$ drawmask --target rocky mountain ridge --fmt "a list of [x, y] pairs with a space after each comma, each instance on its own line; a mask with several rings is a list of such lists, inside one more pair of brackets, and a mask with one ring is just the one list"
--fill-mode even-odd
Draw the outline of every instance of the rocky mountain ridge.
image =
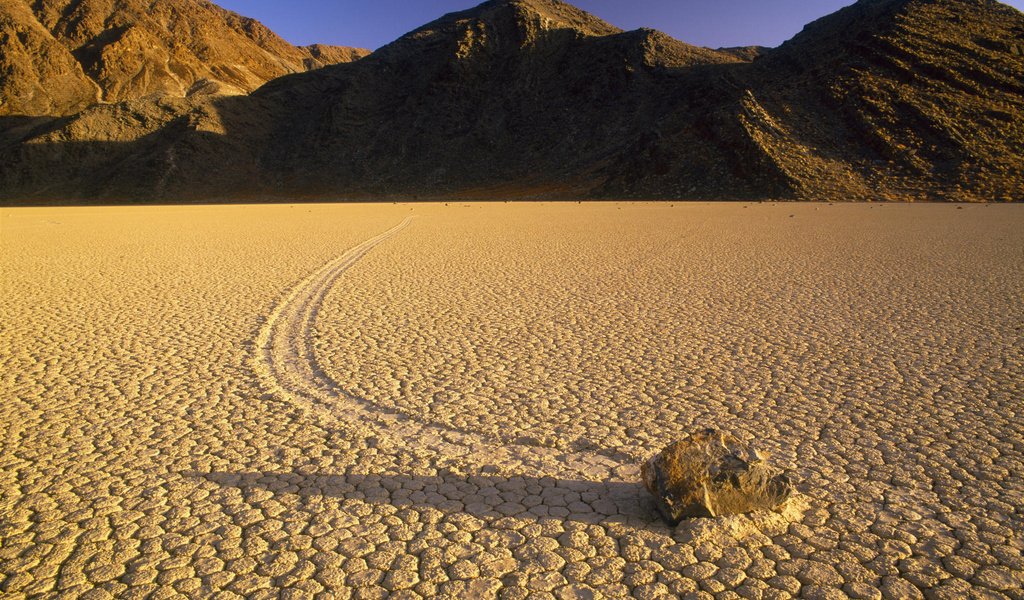
[[781, 47], [713, 50], [691, 46], [650, 29], [625, 32], [558, 0], [492, 0], [467, 11], [445, 15], [358, 61], [276, 78], [248, 95], [207, 97], [200, 94], [146, 98], [92, 106], [61, 119], [0, 121], [0, 196], [21, 201], [254, 200], [268, 199], [571, 198], [886, 200], [1024, 200], [1024, 14], [991, 0], [864, 0], [811, 24]]
[[286, 42], [257, 21], [223, 9], [203, 0], [106, 1], [102, 0], [7, 0], [0, 4], [0, 115], [61, 116], [75, 113], [96, 102], [114, 103], [150, 96], [176, 96], [244, 94], [281, 75], [314, 69], [339, 62], [350, 62], [370, 53], [362, 49], [322, 46], [296, 47]]

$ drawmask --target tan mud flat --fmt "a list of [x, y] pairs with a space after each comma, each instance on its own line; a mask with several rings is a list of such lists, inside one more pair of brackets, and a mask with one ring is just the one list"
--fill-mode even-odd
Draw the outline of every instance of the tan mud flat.
[[[0, 590], [7, 596], [185, 594], [389, 596], [722, 597], [902, 597], [987, 595], [1012, 598], [1022, 586], [1021, 523], [1024, 372], [1024, 206], [733, 204], [462, 204], [442, 205], [365, 205], [0, 209]], [[718, 427], [763, 449], [798, 476], [799, 503], [786, 512], [690, 521], [666, 528], [640, 485], [637, 464], [675, 438], [703, 427]]]

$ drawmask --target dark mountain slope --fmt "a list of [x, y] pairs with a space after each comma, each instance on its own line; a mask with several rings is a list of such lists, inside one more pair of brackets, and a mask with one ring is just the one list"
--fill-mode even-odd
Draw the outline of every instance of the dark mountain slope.
[[877, 189], [912, 198], [1021, 199], [1024, 159], [1024, 14], [991, 0], [928, 0], [890, 1], [876, 0], [859, 3], [807, 26], [803, 32], [758, 62], [753, 86], [765, 112], [783, 124], [781, 128], [761, 127], [763, 151], [796, 181], [796, 191], [806, 194], [828, 193], [826, 182]]
[[[870, 187], [888, 188], [905, 195], [930, 198], [938, 194], [982, 200], [1020, 199], [1024, 175], [1024, 14], [991, 0], [921, 0], [900, 5], [885, 14], [886, 29], [867, 23], [858, 28], [840, 23], [818, 22], [790, 46], [781, 48], [778, 58], [796, 64], [809, 51], [818, 54], [826, 65], [798, 67], [795, 79], [805, 82], [822, 101], [818, 119], [829, 127], [834, 144], [855, 140], [872, 162], [858, 163], [847, 157]], [[856, 44], [842, 49], [828, 39], [842, 28]], [[797, 129], [798, 134], [809, 136], [817, 132]]]
[[739, 62], [736, 57], [684, 44], [652, 30], [624, 32], [560, 2], [492, 1], [470, 11], [449, 15], [407, 35], [357, 64], [274, 81], [255, 95], [285, 107], [264, 164], [280, 165], [279, 189], [313, 193], [339, 189], [375, 194], [440, 194], [510, 182], [528, 189], [591, 192], [596, 167], [621, 151], [624, 139], [643, 134], [677, 106], [675, 70]]
[[[715, 94], [718, 105], [698, 116], [678, 112], [675, 124], [665, 123], [659, 140], [634, 152], [636, 156], [657, 157], [688, 181], [683, 166], [692, 160], [687, 146], [694, 136], [684, 134], [702, 122], [715, 124], [705, 131], [709, 141], [736, 150], [743, 156], [742, 169], [753, 168], [762, 176], [766, 192], [794, 198], [822, 199], [867, 198], [990, 200], [1024, 200], [1024, 15], [1007, 6], [988, 0], [865, 0], [807, 26], [804, 31], [779, 48], [765, 53], [752, 65], [727, 74], [728, 85], [699, 94]], [[666, 186], [634, 163], [623, 168], [611, 182], [617, 192], [653, 195]]]
[[866, 0], [816, 22], [778, 49], [747, 51], [697, 49], [652, 30], [624, 32], [557, 0], [495, 0], [427, 24], [361, 61], [278, 78], [248, 96], [149, 101], [95, 107], [62, 121], [21, 126], [0, 149], [0, 194], [18, 198], [199, 199], [439, 197], [453, 195], [484, 198], [576, 198], [609, 197], [727, 199], [735, 198], [1024, 200], [1024, 141], [1021, 84], [1024, 79], [1024, 14], [987, 0]]

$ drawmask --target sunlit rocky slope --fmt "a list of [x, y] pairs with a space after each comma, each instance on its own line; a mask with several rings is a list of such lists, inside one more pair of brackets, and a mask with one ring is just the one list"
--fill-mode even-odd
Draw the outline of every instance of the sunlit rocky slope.
[[4, 0], [0, 9], [0, 115], [56, 116], [72, 114], [96, 102], [114, 103], [154, 95], [175, 96], [248, 93], [271, 79], [286, 74], [353, 60], [369, 53], [365, 50], [320, 46], [294, 47], [257, 22], [201, 0], [118, 1], [100, 0]]
[[[780, 48], [713, 50], [690, 46], [651, 29], [625, 32], [558, 0], [493, 0], [468, 11], [445, 15], [357, 62], [281, 77], [246, 96], [181, 98], [181, 94], [94, 105], [66, 118], [41, 121], [9, 117], [0, 136], [0, 196], [18, 200], [89, 200], [122, 201], [305, 198], [475, 197], [480, 198], [618, 198], [874, 200], [1024, 200], [1024, 14], [992, 0], [865, 0], [811, 24]], [[97, 93], [84, 82], [69, 78], [84, 94]]]

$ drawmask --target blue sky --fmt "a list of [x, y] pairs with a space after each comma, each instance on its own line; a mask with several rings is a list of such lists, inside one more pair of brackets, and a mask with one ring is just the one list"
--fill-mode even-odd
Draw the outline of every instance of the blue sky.
[[[853, 3], [849, 0], [578, 0], [570, 2], [625, 30], [651, 26], [688, 43], [712, 47], [751, 45], [776, 46], [797, 33], [806, 23]], [[214, 0], [217, 4], [246, 16], [256, 18], [293, 44], [302, 45], [317, 43], [353, 46], [375, 49], [448, 12], [466, 9], [479, 4], [479, 0], [289, 0]], [[1024, 0], [1010, 0], [1008, 4], [1024, 10]]]

